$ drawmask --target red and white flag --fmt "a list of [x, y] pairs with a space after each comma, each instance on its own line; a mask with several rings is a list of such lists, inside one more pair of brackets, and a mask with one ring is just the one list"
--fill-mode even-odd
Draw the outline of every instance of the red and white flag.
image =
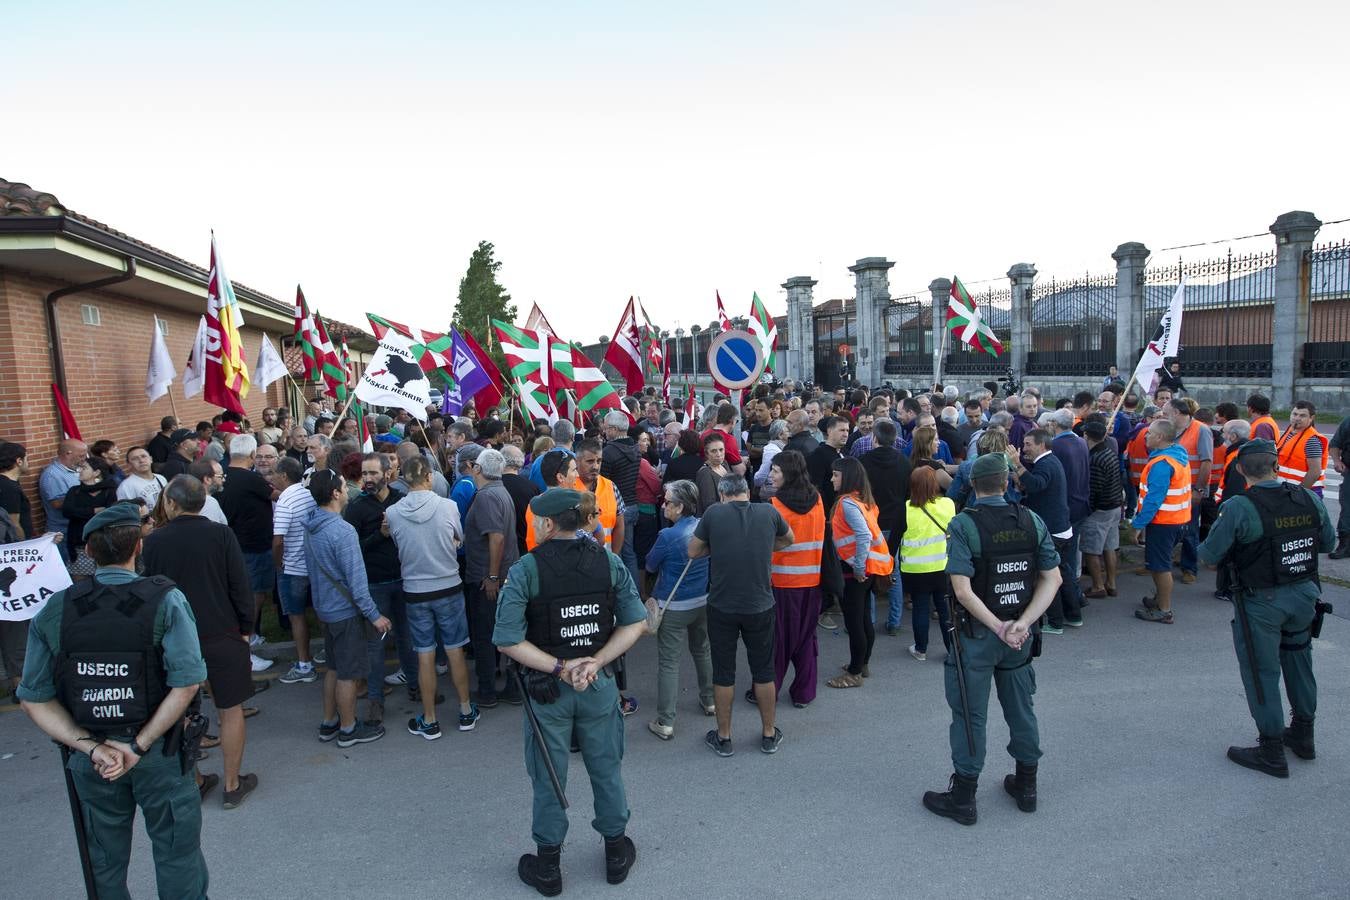
[[626, 391], [630, 394], [640, 393], [644, 384], [643, 367], [643, 358], [639, 333], [635, 318], [633, 299], [630, 297], [623, 314], [605, 353], [605, 360], [614, 366], [626, 383]]
[[662, 363], [662, 392], [663, 402], [666, 407], [670, 407], [671, 399], [670, 393], [671, 385], [671, 380], [670, 367], [668, 358], [663, 358]]
[[[720, 291], [716, 291], [716, 296], [718, 319], [721, 333], [732, 330], [733, 326], [725, 311], [722, 299], [720, 297]], [[732, 390], [714, 378], [714, 387], [717, 392], [730, 396]]]

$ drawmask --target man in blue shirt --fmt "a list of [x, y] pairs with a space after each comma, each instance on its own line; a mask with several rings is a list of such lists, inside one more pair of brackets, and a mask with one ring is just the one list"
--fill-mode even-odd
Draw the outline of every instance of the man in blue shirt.
[[[88, 455], [86, 443], [78, 439], [66, 439], [59, 444], [57, 457], [43, 471], [39, 480], [39, 491], [46, 518], [46, 531], [66, 534], [68, 523], [63, 511], [64, 499], [69, 490], [80, 483], [78, 472]], [[63, 560], [69, 561], [64, 541], [56, 545]]]

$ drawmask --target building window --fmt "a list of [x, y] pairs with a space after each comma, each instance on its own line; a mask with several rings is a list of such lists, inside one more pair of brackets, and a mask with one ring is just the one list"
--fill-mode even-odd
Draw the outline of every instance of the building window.
[[81, 305], [81, 315], [83, 324], [87, 325], [96, 326], [101, 325], [101, 321], [99, 308], [93, 305], [87, 304]]
[[155, 324], [161, 336], [168, 337], [168, 321], [157, 316], [154, 316]]

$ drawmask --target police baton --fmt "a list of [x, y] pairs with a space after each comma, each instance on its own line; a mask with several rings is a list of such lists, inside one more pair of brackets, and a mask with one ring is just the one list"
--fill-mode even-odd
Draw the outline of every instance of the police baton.
[[521, 666], [517, 664], [512, 666], [524, 708], [539, 754], [556, 796], [563, 810], [568, 809], [569, 804], [552, 761], [526, 685]]
[[1246, 651], [1249, 668], [1257, 702], [1261, 705], [1265, 704], [1264, 693], [1259, 674], [1250, 623], [1245, 605], [1245, 589], [1238, 577], [1237, 565], [1229, 562], [1230, 579], [1233, 589], [1233, 603], [1236, 615], [1239, 620]]
[[972, 727], [970, 720], [970, 712], [964, 666], [962, 659], [962, 651], [958, 623], [959, 615], [952, 615], [949, 631], [952, 637], [953, 658], [963, 721], [969, 754], [974, 757], [976, 753]]
[[74, 780], [68, 766], [72, 753], [70, 748], [55, 741], [61, 752], [63, 772], [75, 831], [86, 893], [88, 900], [97, 900], [97, 892], [81, 804], [76, 789]]

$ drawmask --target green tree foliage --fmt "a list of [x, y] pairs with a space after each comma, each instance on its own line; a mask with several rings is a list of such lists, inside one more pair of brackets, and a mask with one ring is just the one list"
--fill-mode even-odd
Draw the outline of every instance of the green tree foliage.
[[497, 273], [502, 264], [494, 258], [494, 245], [488, 241], [481, 241], [470, 259], [468, 268], [459, 285], [458, 298], [452, 318], [452, 325], [462, 330], [468, 328], [486, 349], [491, 341], [489, 353], [502, 371], [506, 371], [505, 360], [490, 329], [489, 320], [494, 319], [513, 323], [518, 313], [510, 295], [497, 280]]

